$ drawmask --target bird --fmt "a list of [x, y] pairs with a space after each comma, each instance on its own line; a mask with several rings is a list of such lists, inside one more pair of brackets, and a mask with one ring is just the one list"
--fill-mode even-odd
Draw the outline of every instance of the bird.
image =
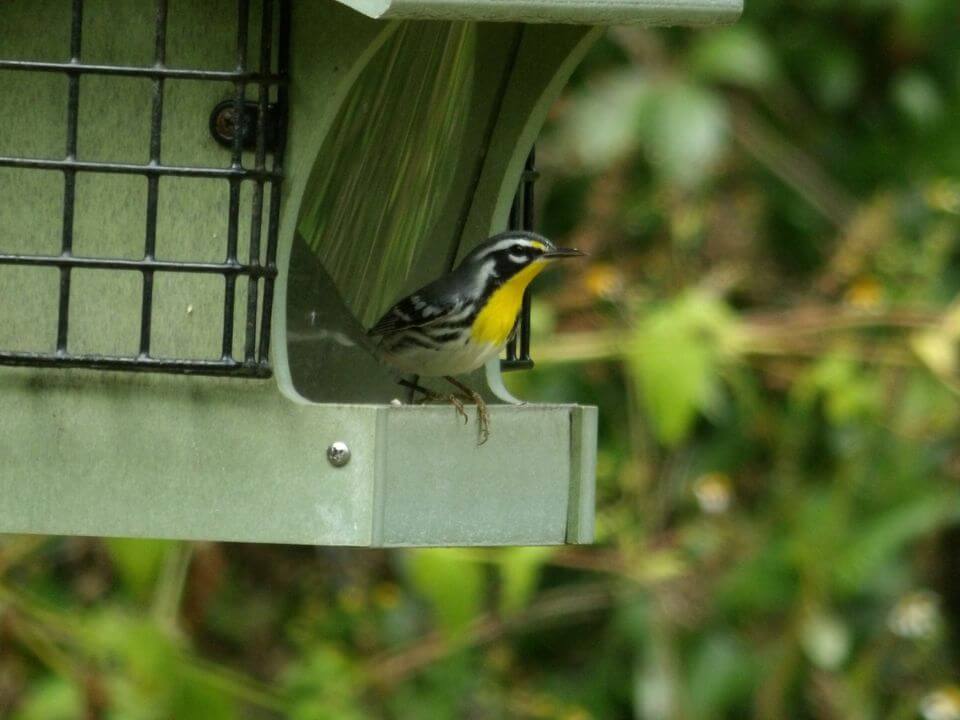
[[530, 231], [511, 230], [491, 236], [468, 253], [455, 269], [397, 301], [367, 332], [382, 361], [403, 373], [429, 377], [442, 377], [463, 394], [439, 395], [407, 381], [400, 382], [423, 393], [425, 399], [443, 399], [452, 403], [467, 422], [463, 399], [476, 405], [481, 446], [489, 437], [489, 413], [481, 395], [454, 377], [472, 372], [500, 353], [516, 330], [524, 293], [531, 281], [556, 260], [585, 256], [579, 249], [558, 247], [546, 237]]

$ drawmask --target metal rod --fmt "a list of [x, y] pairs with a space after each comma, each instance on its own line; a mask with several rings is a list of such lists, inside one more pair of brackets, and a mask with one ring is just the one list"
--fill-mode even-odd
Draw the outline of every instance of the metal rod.
[[[259, 287], [258, 278], [252, 274], [248, 280], [244, 357], [247, 362], [256, 361], [257, 317]], [[261, 178], [254, 183], [249, 255], [248, 262], [254, 266], [259, 266], [264, 197], [264, 182]], [[266, 169], [266, 131], [269, 100], [269, 85], [260, 85], [258, 97], [255, 160], [256, 169], [262, 171]], [[261, 27], [261, 37], [259, 67], [262, 74], [269, 71], [272, 57], [272, 43], [273, 5], [272, 0], [263, 0]]]
[[[236, 275], [226, 275], [225, 281], [222, 346], [221, 352], [224, 359], [232, 358], [233, 350], [234, 318], [235, 311]], [[229, 195], [229, 214], [227, 240], [227, 263], [237, 263], [237, 257], [239, 209], [241, 185], [239, 180], [231, 179]]]
[[196, 375], [219, 375], [258, 377], [271, 377], [270, 369], [257, 364], [240, 363], [233, 360], [216, 360], [149, 358], [116, 356], [53, 354], [0, 351], [0, 365], [17, 366], [40, 366], [61, 367], [65, 366], [101, 370], [118, 370], [155, 372], [160, 371]]
[[[61, 251], [64, 256], [68, 256], [72, 253], [76, 195], [76, 169], [64, 169], [64, 176]], [[70, 161], [76, 159], [77, 153], [80, 76], [72, 73], [68, 78], [66, 157]], [[58, 355], [67, 353], [71, 276], [70, 266], [63, 266], [60, 271], [57, 336], [56, 345]], [[70, 47], [70, 63], [79, 63], [82, 43], [83, 0], [73, 0], [71, 16]]]
[[[535, 227], [534, 196], [534, 186], [537, 175], [535, 170], [536, 156], [535, 145], [530, 151], [525, 164], [524, 180], [522, 184], [522, 230], [533, 231]], [[531, 331], [530, 325], [531, 307], [531, 297], [529, 286], [524, 293], [520, 318], [519, 337], [519, 355], [522, 360], [530, 362], [530, 353]]]
[[202, 70], [180, 68], [109, 65], [90, 64], [77, 62], [64, 63], [15, 60], [0, 60], [0, 70], [60, 73], [71, 75], [95, 75], [174, 79], [180, 79], [255, 83], [273, 85], [285, 83], [286, 79], [278, 75], [248, 72]]
[[220, 274], [225, 276], [254, 275], [261, 277], [268, 277], [277, 273], [275, 268], [238, 263], [221, 263], [178, 261], [168, 261], [152, 259], [139, 260], [115, 258], [80, 257], [72, 255], [34, 255], [0, 254], [0, 265], [12, 265], [66, 268], [105, 269], [163, 272], [173, 272], [197, 274]]
[[533, 231], [535, 227], [534, 196], [535, 184], [538, 174], [535, 169], [536, 157], [536, 150], [534, 146], [530, 151], [525, 163], [522, 191], [523, 201], [522, 229], [528, 231]]
[[[511, 206], [508, 224], [509, 229], [514, 230], [521, 229], [521, 218], [522, 216], [521, 207], [523, 196], [519, 189], [523, 184], [522, 179], [517, 191], [514, 195]], [[516, 334], [513, 334], [508, 342], [506, 349], [506, 363], [514, 363], [517, 359], [517, 350], [518, 340]], [[521, 323], [522, 321], [522, 312], [521, 314]]]
[[[150, 165], [159, 165], [161, 160], [163, 104], [164, 94], [164, 77], [158, 77], [153, 80], [150, 143]], [[154, 271], [145, 267], [142, 271], [143, 288], [142, 293], [139, 356], [144, 359], [149, 356], [151, 340], [152, 310]], [[147, 196], [144, 260], [149, 261], [154, 260], [156, 253], [157, 213], [160, 176], [153, 175], [147, 178], [148, 187]], [[159, 68], [164, 67], [166, 56], [166, 35], [168, 4], [166, 0], [157, 0], [155, 22], [155, 42], [154, 65]]]
[[[535, 166], [535, 149], [532, 148], [526, 159], [511, 209], [509, 223], [510, 229], [533, 231], [535, 227], [534, 198], [534, 184], [538, 176]], [[507, 345], [505, 358], [501, 364], [502, 370], [519, 370], [532, 368], [534, 363], [530, 356], [531, 329], [530, 325], [531, 299], [529, 288], [524, 294], [515, 334]]]
[[[278, 117], [277, 132], [272, 164], [269, 223], [264, 286], [260, 345], [258, 359], [261, 366], [268, 366], [272, 324], [272, 310], [275, 279], [277, 272], [276, 262], [279, 231], [280, 203], [287, 136], [287, 122], [289, 111], [289, 95], [288, 84], [284, 82], [278, 86], [276, 108]], [[290, 65], [290, 47], [291, 11], [290, 0], [280, 0], [279, 9], [279, 41], [277, 63], [277, 73], [284, 78], [288, 78]]]
[[112, 174], [128, 174], [148, 176], [166, 176], [238, 179], [275, 179], [272, 171], [259, 172], [254, 169], [222, 168], [157, 165], [93, 161], [79, 161], [71, 157], [61, 160], [0, 156], [0, 167], [13, 167], [64, 171], [93, 172]]
[[[222, 347], [222, 359], [231, 359], [233, 354], [234, 317], [235, 310], [236, 276], [227, 275], [225, 280]], [[236, 262], [238, 241], [239, 211], [241, 188], [241, 178], [230, 178], [228, 230], [226, 262], [231, 263]], [[231, 156], [231, 168], [242, 172], [242, 142], [243, 136], [242, 125], [245, 85], [243, 81], [237, 80], [234, 84], [234, 118], [235, 126]], [[246, 71], [249, 16], [249, 0], [238, 0], [238, 21], [236, 39], [236, 72], [241, 73]]]

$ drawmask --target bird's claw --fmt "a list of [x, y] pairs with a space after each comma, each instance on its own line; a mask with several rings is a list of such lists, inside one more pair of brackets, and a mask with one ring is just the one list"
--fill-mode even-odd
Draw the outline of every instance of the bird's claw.
[[446, 376], [445, 379], [465, 394], [466, 398], [473, 402], [477, 409], [478, 441], [478, 447], [483, 445], [488, 441], [490, 433], [489, 427], [490, 423], [490, 415], [488, 407], [482, 396], [479, 393], [450, 376]]
[[481, 446], [487, 442], [490, 434], [489, 429], [490, 415], [485, 403], [477, 404], [478, 430], [478, 446]]
[[478, 446], [481, 446], [488, 441], [490, 433], [489, 431], [490, 417], [488, 406], [479, 393], [472, 391], [471, 397], [477, 409], [478, 441]]
[[467, 414], [463, 400], [458, 396], [454, 394], [448, 394], [445, 398], [455, 409], [458, 415], [463, 418], [465, 425], [469, 423], [469, 415]]
[[442, 394], [408, 381], [400, 380], [400, 384], [421, 393], [423, 397], [419, 401], [418, 405], [431, 401], [448, 403], [453, 406], [458, 416], [463, 418], [465, 424], [469, 424], [469, 416], [466, 410], [465, 402], [471, 402], [477, 407], [478, 447], [483, 445], [489, 440], [490, 432], [490, 414], [488, 406], [480, 394], [456, 380], [448, 377], [449, 381], [462, 392], [458, 394]]

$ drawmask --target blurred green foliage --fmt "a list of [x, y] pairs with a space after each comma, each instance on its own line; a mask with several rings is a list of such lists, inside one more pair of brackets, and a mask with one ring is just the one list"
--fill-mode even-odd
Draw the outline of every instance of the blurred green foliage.
[[509, 378], [524, 397], [597, 403], [601, 409], [596, 547], [485, 550], [372, 551], [18, 537], [0, 539], [0, 715], [18, 720], [209, 718], [641, 718], [645, 720], [960, 718], [960, 302], [960, 38], [956, 0], [751, 0], [736, 27], [690, 31], [612, 30], [590, 56], [554, 113], [541, 145], [540, 219], [545, 233], [591, 252], [591, 262], [545, 277], [538, 289], [536, 370]]

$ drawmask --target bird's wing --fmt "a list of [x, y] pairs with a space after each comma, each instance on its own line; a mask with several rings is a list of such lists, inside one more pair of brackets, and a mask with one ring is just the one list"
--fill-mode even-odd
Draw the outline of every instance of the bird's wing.
[[387, 335], [412, 328], [427, 326], [445, 317], [456, 308], [456, 303], [452, 301], [430, 301], [418, 294], [414, 294], [401, 300], [392, 307], [367, 331], [367, 335], [372, 337]]

